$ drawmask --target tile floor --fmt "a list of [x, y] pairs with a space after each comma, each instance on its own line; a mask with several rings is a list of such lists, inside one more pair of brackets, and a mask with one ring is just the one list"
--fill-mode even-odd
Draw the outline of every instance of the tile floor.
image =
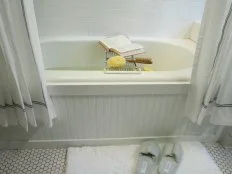
[[[0, 150], [0, 174], [27, 174], [25, 173], [34, 174], [38, 173], [41, 174], [63, 174], [65, 173], [67, 149], [27, 149], [23, 150]], [[223, 174], [232, 174], [232, 164], [231, 166], [232, 158], [232, 149], [227, 149], [216, 143], [203, 143], [209, 153], [217, 164], [221, 170]]]
[[224, 174], [232, 174], [232, 148], [228, 149], [225, 148], [221, 145], [217, 143], [202, 143], [206, 148], [209, 153], [218, 166], [222, 172]]
[[26, 149], [24, 150], [1, 150], [0, 153], [0, 174], [64, 174], [65, 170], [66, 155], [67, 151], [66, 149]]

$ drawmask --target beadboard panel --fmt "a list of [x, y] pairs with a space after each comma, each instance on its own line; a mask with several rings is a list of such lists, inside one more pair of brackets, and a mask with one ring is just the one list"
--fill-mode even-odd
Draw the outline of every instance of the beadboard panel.
[[217, 135], [218, 127], [210, 125], [207, 120], [200, 126], [192, 123], [186, 118], [182, 116], [183, 107], [185, 102], [186, 96], [185, 94], [157, 94], [153, 95], [120, 95], [74, 96], [51, 96], [58, 116], [58, 118], [54, 120], [54, 125], [52, 129], [42, 125], [37, 128], [31, 128], [27, 134], [21, 127], [0, 128], [0, 140], [5, 141], [14, 140], [12, 141], [33, 140], [46, 140], [50, 141], [59, 140], [63, 141], [68, 140], [99, 139], [116, 138], [147, 137], [157, 137], [180, 136], [204, 136], [204, 137]]
[[131, 82], [101, 82], [99, 79], [99, 82], [83, 82], [83, 84], [78, 83], [70, 83], [68, 84], [67, 82], [63, 83], [48, 83], [48, 87], [47, 87], [50, 95], [54, 97], [55, 96], [100, 96], [117, 96], [122, 95], [120, 96], [147, 95], [153, 95], [157, 94], [162, 95], [162, 94], [167, 95], [172, 94], [186, 94], [188, 90], [190, 82], [160, 82], [162, 83], [154, 82], [139, 82], [135, 83]]

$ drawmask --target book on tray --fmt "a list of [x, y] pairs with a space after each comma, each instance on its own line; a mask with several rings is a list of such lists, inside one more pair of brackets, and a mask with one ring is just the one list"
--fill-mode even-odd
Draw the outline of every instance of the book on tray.
[[126, 37], [122, 35], [112, 37], [103, 39], [98, 42], [103, 46], [105, 50], [114, 52], [115, 53], [119, 55], [124, 57], [139, 54], [144, 53], [144, 49], [141, 45], [133, 43]]

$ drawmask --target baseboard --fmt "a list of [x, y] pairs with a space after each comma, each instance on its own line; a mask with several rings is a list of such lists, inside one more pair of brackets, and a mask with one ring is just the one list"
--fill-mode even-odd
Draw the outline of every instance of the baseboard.
[[118, 145], [135, 144], [139, 144], [145, 141], [152, 140], [161, 141], [159, 142], [174, 141], [194, 141], [209, 142], [213, 142], [217, 141], [217, 137], [215, 136], [168, 136], [165, 136], [161, 137], [137, 137], [119, 138], [115, 138], [95, 139], [73, 139], [53, 140], [39, 140], [19, 141], [0, 141], [0, 149], [14, 149], [35, 148], [65, 148], [79, 146], [94, 146], [113, 145]]

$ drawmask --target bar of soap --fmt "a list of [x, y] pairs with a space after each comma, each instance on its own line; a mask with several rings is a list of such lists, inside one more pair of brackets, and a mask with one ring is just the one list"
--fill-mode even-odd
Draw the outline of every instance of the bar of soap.
[[145, 71], [153, 71], [153, 68], [148, 66], [144, 66], [143, 69]]
[[115, 68], [121, 68], [126, 66], [126, 59], [124, 57], [120, 56], [116, 56], [109, 58], [107, 61], [107, 63], [108, 67]]

